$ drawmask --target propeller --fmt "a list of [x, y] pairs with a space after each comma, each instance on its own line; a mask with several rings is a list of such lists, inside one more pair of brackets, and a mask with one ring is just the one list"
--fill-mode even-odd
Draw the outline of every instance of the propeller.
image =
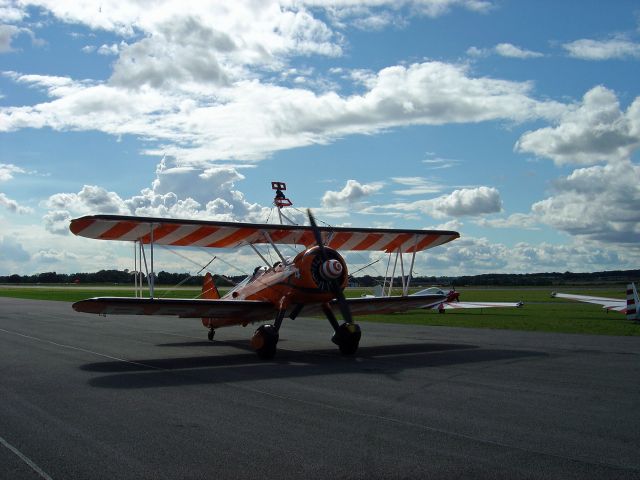
[[[342, 289], [338, 282], [339, 276], [335, 277], [332, 275], [327, 275], [326, 278], [337, 301], [340, 311], [345, 322], [352, 323], [352, 318], [350, 310]], [[310, 224], [317, 244], [319, 248], [321, 258], [323, 262], [323, 266], [325, 265], [329, 268], [331, 268], [327, 254], [322, 240], [322, 236], [314, 217], [309, 208], [307, 211]]]

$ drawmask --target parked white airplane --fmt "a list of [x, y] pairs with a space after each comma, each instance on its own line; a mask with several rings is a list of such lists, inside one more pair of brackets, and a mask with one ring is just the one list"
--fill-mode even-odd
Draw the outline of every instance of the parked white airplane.
[[441, 313], [445, 313], [445, 310], [454, 309], [471, 309], [494, 308], [519, 308], [523, 306], [524, 302], [463, 302], [459, 301], [459, 293], [454, 290], [451, 290], [447, 293], [437, 287], [430, 287], [413, 294], [414, 295], [438, 294], [447, 296], [446, 300], [440, 303], [423, 307], [423, 308], [437, 310]]
[[627, 284], [626, 296], [626, 300], [602, 297], [568, 294], [554, 292], [550, 295], [555, 298], [565, 298], [582, 302], [597, 304], [601, 305], [605, 310], [611, 310], [625, 314], [628, 320], [640, 321], [640, 311], [637, 309], [640, 303], [635, 283]]

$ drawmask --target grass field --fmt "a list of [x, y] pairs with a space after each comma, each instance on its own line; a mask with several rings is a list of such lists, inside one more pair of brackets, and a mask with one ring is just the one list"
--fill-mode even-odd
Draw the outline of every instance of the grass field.
[[[393, 315], [374, 315], [359, 317], [357, 321], [367, 321], [408, 324], [432, 325], [555, 332], [615, 335], [640, 335], [640, 322], [628, 322], [624, 315], [613, 312], [608, 313], [599, 306], [551, 298], [552, 287], [518, 288], [460, 288], [462, 301], [524, 301], [524, 307], [517, 309], [493, 309], [448, 311], [444, 315], [434, 311], [417, 310]], [[133, 290], [126, 287], [82, 286], [0, 286], [0, 296], [40, 300], [51, 300], [72, 302], [96, 296], [133, 296]], [[565, 287], [557, 289], [566, 293], [594, 295], [616, 298], [624, 298], [624, 286], [609, 287]], [[156, 296], [176, 298], [195, 298], [200, 290], [196, 288], [182, 288], [173, 290], [159, 286], [156, 290]], [[347, 297], [357, 297], [365, 293], [371, 293], [370, 289], [351, 288], [346, 290]]]

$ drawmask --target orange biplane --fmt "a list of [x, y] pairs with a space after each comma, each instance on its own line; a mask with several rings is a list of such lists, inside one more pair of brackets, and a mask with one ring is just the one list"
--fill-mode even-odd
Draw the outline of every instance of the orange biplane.
[[[262, 325], [254, 332], [251, 343], [260, 358], [269, 359], [275, 355], [281, 325], [284, 318], [295, 319], [303, 310], [307, 313], [324, 313], [334, 330], [332, 340], [344, 355], [356, 353], [361, 336], [360, 326], [353, 322], [353, 316], [397, 312], [415, 308], [425, 308], [445, 302], [446, 294], [409, 295], [408, 291], [416, 252], [432, 248], [458, 238], [458, 232], [450, 231], [362, 228], [320, 227], [309, 210], [309, 226], [242, 223], [103, 215], [87, 216], [71, 220], [70, 229], [76, 235], [96, 239], [138, 242], [140, 250], [140, 266], [146, 259], [144, 245], [149, 245], [152, 270], [148, 276], [150, 298], [134, 297], [106, 297], [86, 299], [72, 304], [76, 311], [105, 315], [112, 314], [143, 315], [171, 315], [183, 318], [201, 318], [212, 340], [216, 329], [223, 326], [242, 325], [269, 320], [274, 322]], [[191, 247], [226, 248], [249, 246], [265, 264], [220, 298], [210, 273], [206, 274], [201, 299], [158, 298], [154, 296], [153, 249], [155, 245]], [[338, 250], [381, 251], [396, 255], [396, 263], [400, 259], [403, 292], [401, 296], [346, 298], [343, 291], [348, 282], [347, 265]], [[272, 266], [258, 248], [260, 244], [270, 244], [280, 260]], [[277, 247], [280, 243], [305, 247], [292, 258], [285, 258]], [[411, 255], [409, 274], [405, 278], [403, 257], [406, 253]], [[341, 314], [344, 323], [339, 323], [334, 314], [336, 308]]]

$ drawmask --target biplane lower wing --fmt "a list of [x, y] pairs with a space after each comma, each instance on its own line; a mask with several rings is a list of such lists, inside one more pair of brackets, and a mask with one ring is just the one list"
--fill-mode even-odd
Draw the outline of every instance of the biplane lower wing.
[[210, 318], [212, 325], [218, 326], [246, 324], [273, 318], [275, 311], [273, 304], [269, 302], [245, 300], [174, 299], [156, 298], [103, 297], [97, 297], [80, 301], [73, 304], [73, 309], [79, 312], [103, 315], [146, 315], [175, 316], [183, 318]]
[[[385, 314], [402, 312], [413, 309], [428, 308], [432, 305], [440, 303], [447, 298], [440, 295], [424, 295], [416, 296], [412, 295], [409, 296], [371, 297], [347, 298], [346, 300], [353, 315], [355, 316], [375, 314]], [[337, 303], [335, 300], [330, 303], [333, 304]]]
[[[96, 297], [73, 303], [73, 309], [79, 312], [103, 315], [149, 315], [176, 316], [182, 318], [209, 318], [214, 326], [245, 324], [273, 318], [276, 313], [273, 303], [259, 301], [223, 299], [218, 300], [196, 299], [136, 298], [124, 297]], [[444, 297], [437, 295], [423, 295], [425, 296], [351, 298], [346, 300], [353, 315], [384, 314], [406, 311], [411, 309], [424, 308], [443, 301]], [[321, 304], [309, 304], [303, 308], [304, 315], [322, 314]], [[329, 304], [337, 308], [337, 302], [334, 300]]]

